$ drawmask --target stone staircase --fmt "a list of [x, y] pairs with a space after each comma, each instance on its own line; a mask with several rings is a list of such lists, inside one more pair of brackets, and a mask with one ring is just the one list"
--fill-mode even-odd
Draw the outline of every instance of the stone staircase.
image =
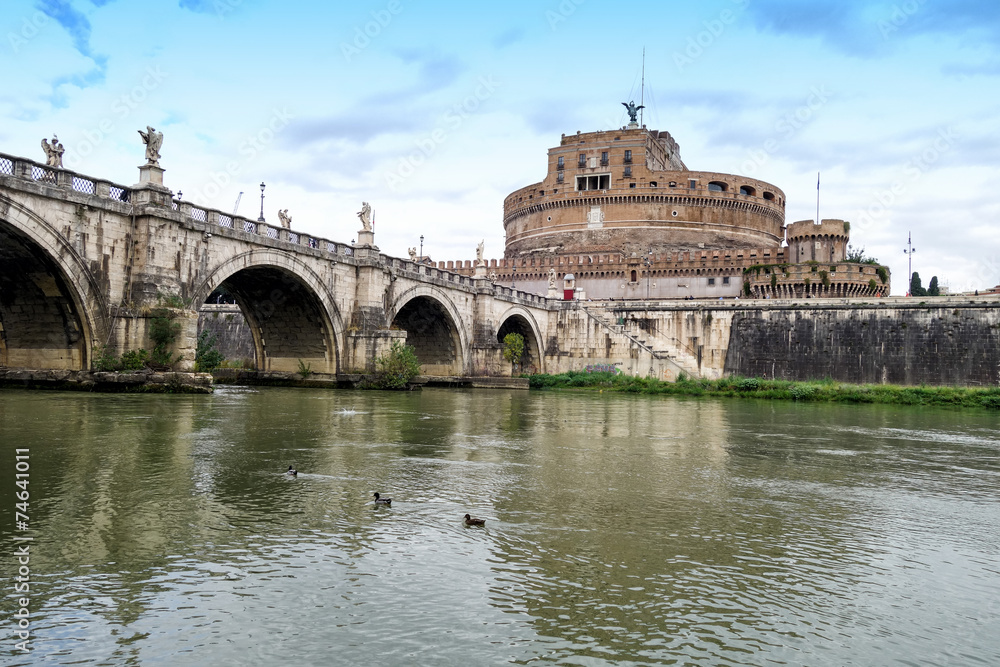
[[702, 374], [697, 357], [683, 342], [671, 337], [653, 335], [643, 331], [629, 331], [624, 324], [611, 323], [605, 317], [596, 314], [583, 307], [584, 312], [593, 320], [611, 332], [628, 340], [631, 345], [639, 348], [649, 354], [655, 359], [664, 360], [675, 366], [675, 370], [693, 378], [700, 378]]

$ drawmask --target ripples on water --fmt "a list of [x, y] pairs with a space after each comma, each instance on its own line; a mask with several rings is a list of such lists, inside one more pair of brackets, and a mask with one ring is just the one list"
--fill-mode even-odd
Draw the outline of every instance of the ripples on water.
[[[429, 390], [408, 394], [224, 389], [211, 397], [133, 397], [0, 392], [0, 442], [9, 461], [15, 446], [31, 447], [35, 651], [28, 661], [0, 645], [5, 664], [208, 665], [340, 664], [453, 665], [517, 663], [766, 665], [999, 664], [1000, 646], [992, 631], [1000, 619], [1000, 530], [997, 498], [1000, 444], [995, 414], [889, 408], [699, 401], [608, 395]], [[12, 513], [4, 506], [4, 567], [10, 569]], [[464, 527], [464, 512], [487, 518], [486, 528]], [[394, 498], [391, 509], [370, 504], [375, 490]], [[296, 479], [280, 474], [291, 463], [301, 472]]]

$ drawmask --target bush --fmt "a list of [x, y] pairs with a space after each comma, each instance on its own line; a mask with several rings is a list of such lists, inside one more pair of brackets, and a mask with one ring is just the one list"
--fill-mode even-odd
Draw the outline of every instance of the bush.
[[365, 388], [390, 389], [405, 389], [408, 383], [420, 374], [420, 365], [413, 347], [404, 345], [395, 340], [388, 353], [376, 359], [376, 373], [371, 383], [365, 383]]
[[736, 388], [741, 391], [754, 391], [760, 389], [760, 380], [757, 378], [740, 378], [736, 384]]
[[174, 322], [177, 314], [167, 309], [161, 308], [153, 311], [150, 326], [149, 335], [154, 344], [149, 360], [154, 364], [162, 366], [171, 366], [177, 359], [168, 349], [179, 336], [181, 327], [180, 323]]
[[120, 362], [116, 356], [111, 352], [107, 346], [102, 346], [93, 349], [92, 370], [100, 372], [109, 372], [119, 370]]
[[195, 372], [210, 372], [222, 365], [225, 360], [224, 356], [215, 347], [217, 341], [216, 336], [207, 330], [205, 330], [199, 335], [196, 352], [195, 361]]
[[148, 352], [144, 349], [132, 351], [127, 351], [122, 354], [120, 364], [121, 370], [140, 370], [146, 367], [148, 359]]

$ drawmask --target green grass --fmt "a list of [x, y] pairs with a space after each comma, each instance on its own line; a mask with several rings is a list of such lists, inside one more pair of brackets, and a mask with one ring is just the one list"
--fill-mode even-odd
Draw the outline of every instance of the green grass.
[[829, 380], [798, 382], [757, 378], [729, 377], [716, 380], [692, 379], [682, 376], [675, 382], [664, 382], [657, 379], [607, 373], [570, 372], [558, 375], [529, 375], [530, 386], [534, 389], [598, 389], [631, 393], [723, 397], [737, 397], [818, 402], [857, 403], [970, 407], [1000, 410], [1000, 387], [984, 389], [979, 388], [881, 385], [852, 385]]

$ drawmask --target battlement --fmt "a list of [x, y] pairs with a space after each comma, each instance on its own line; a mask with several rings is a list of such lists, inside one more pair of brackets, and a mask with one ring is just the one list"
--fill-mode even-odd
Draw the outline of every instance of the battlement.
[[790, 243], [792, 239], [823, 236], [828, 237], [838, 237], [849, 238], [850, 223], [839, 219], [823, 219], [820, 224], [816, 224], [814, 220], [803, 220], [788, 224], [786, 228], [786, 237]]

